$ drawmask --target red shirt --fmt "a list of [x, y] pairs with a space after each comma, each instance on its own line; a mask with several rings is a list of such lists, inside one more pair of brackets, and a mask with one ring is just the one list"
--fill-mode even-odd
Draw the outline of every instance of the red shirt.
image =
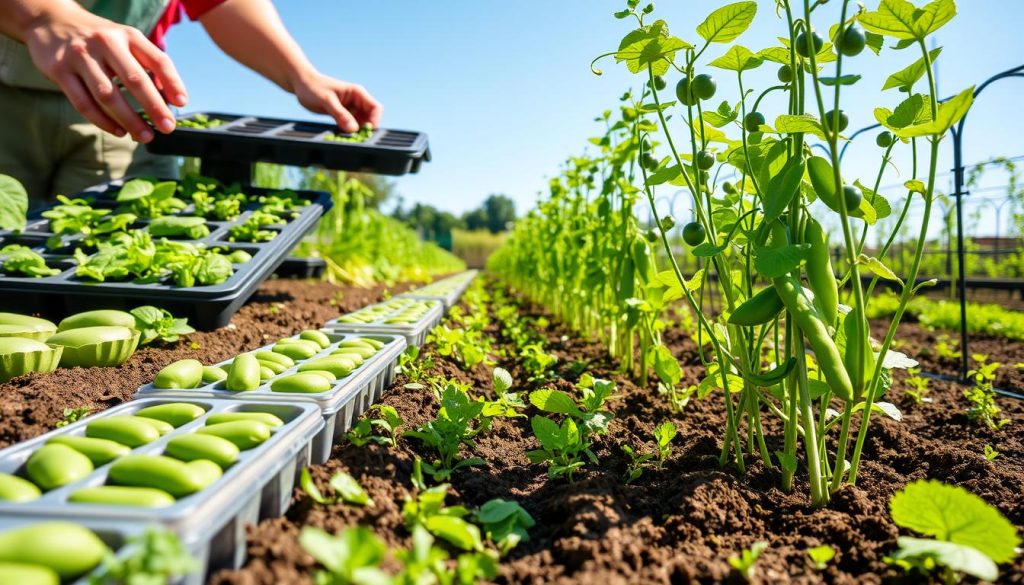
[[224, 2], [226, 0], [170, 0], [170, 3], [150, 34], [150, 40], [162, 49], [166, 48], [163, 40], [168, 29], [181, 20], [182, 9], [191, 20], [196, 20], [208, 11]]

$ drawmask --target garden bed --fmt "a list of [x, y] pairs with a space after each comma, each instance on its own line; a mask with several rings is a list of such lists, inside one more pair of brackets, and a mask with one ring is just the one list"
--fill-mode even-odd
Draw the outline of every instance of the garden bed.
[[[528, 421], [537, 409], [528, 407], [523, 418], [495, 419], [492, 432], [477, 437], [475, 454], [489, 462], [486, 467], [471, 467], [454, 473], [449, 503], [475, 507], [495, 497], [516, 500], [537, 519], [529, 538], [502, 561], [498, 583], [704, 583], [740, 581], [727, 559], [761, 540], [769, 544], [755, 567], [755, 583], [877, 583], [904, 575], [884, 561], [901, 532], [889, 516], [887, 504], [892, 494], [914, 479], [931, 478], [962, 486], [999, 508], [1019, 529], [1024, 528], [1024, 402], [1000, 398], [1003, 415], [1013, 421], [1001, 432], [990, 431], [967, 420], [959, 386], [932, 381], [931, 402], [915, 405], [904, 393], [900, 380], [887, 397], [903, 411], [902, 423], [879, 416], [872, 430], [857, 486], [840, 488], [827, 508], [812, 510], [805, 483], [798, 481], [792, 495], [779, 491], [777, 473], [751, 460], [746, 476], [718, 465], [723, 407], [715, 395], [703, 401], [692, 400], [680, 414], [652, 387], [643, 388], [618, 375], [599, 344], [582, 339], [556, 324], [543, 330], [547, 351], [559, 356], [558, 380], [549, 384], [568, 390], [579, 375], [573, 363], [582, 360], [591, 374], [616, 381], [619, 390], [609, 405], [616, 415], [607, 434], [597, 439], [595, 451], [601, 462], [578, 471], [575, 483], [548, 478], [544, 466], [530, 463], [525, 452], [538, 447]], [[353, 474], [377, 504], [367, 509], [343, 504], [319, 505], [299, 489], [287, 516], [262, 522], [250, 531], [249, 562], [242, 570], [217, 574], [214, 583], [310, 583], [315, 564], [297, 540], [302, 526], [318, 526], [333, 533], [356, 524], [367, 525], [390, 546], [411, 546], [401, 513], [402, 501], [413, 492], [411, 478], [414, 456], [430, 456], [419, 444], [400, 438], [397, 449], [374, 444], [360, 448], [347, 443], [336, 446], [330, 462], [310, 469], [322, 492], [331, 493], [326, 480], [341, 469]], [[628, 461], [620, 445], [650, 450], [653, 427], [669, 419], [680, 429], [664, 468], [648, 470], [632, 484], [623, 482]], [[438, 402], [428, 390], [405, 387], [401, 375], [382, 400], [396, 409], [409, 430], [432, 419]], [[490, 367], [479, 365], [464, 372], [455, 362], [427, 350], [437, 362], [425, 376], [453, 377], [473, 385], [472, 394], [493, 397]], [[687, 382], [696, 383], [704, 373], [692, 342], [680, 337], [668, 341], [685, 368]], [[498, 358], [498, 364], [513, 373], [515, 390], [524, 393], [545, 385], [527, 382], [521, 359]], [[806, 550], [823, 543], [833, 546], [837, 556], [821, 570], [815, 568]], [[1024, 583], [1024, 559], [1002, 568], [1001, 582]], [[513, 347], [492, 322], [485, 332], [495, 338], [496, 354]], [[530, 319], [544, 315], [542, 308], [524, 303], [523, 311]], [[986, 444], [1002, 454], [993, 462], [985, 458]], [[767, 428], [769, 437], [779, 437], [778, 428]]]
[[[41, 434], [51, 429], [64, 417], [65, 409], [87, 408], [98, 411], [127, 401], [140, 386], [151, 381], [162, 367], [178, 359], [195, 358], [207, 364], [216, 363], [279, 338], [292, 335], [303, 329], [314, 328], [341, 314], [381, 300], [384, 288], [341, 287], [319, 282], [281, 279], [266, 281], [226, 327], [210, 332], [197, 332], [170, 346], [142, 348], [122, 366], [107, 368], [81, 368], [61, 369], [49, 374], [24, 376], [0, 385], [0, 448]], [[404, 292], [408, 285], [393, 287], [392, 292]]]

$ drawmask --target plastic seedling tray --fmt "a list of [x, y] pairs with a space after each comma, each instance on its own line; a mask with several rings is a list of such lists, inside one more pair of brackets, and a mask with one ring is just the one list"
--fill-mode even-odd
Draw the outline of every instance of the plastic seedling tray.
[[[36, 311], [56, 317], [69, 313], [100, 308], [129, 309], [139, 305], [158, 305], [181, 317], [188, 317], [191, 325], [206, 331], [224, 326], [266, 278], [280, 266], [290, 252], [332, 204], [328, 193], [299, 190], [298, 195], [308, 201], [287, 223], [263, 228], [278, 233], [271, 241], [258, 243], [230, 242], [228, 233], [231, 227], [245, 221], [254, 212], [251, 207], [232, 221], [206, 221], [211, 234], [199, 240], [174, 240], [224, 249], [226, 253], [243, 249], [253, 257], [250, 261], [234, 266], [234, 274], [223, 283], [206, 286], [180, 287], [169, 281], [141, 284], [130, 281], [95, 282], [75, 276], [76, 264], [71, 254], [83, 236], [65, 237], [63, 246], [51, 251], [44, 244], [53, 235], [45, 218], [32, 219], [20, 235], [7, 231], [0, 232], [0, 247], [10, 244], [21, 244], [32, 248], [43, 256], [49, 265], [62, 270], [58, 275], [37, 278], [6, 274], [0, 269], [0, 305], [17, 306], [24, 311]], [[77, 196], [94, 199], [94, 207], [114, 207], [113, 200], [124, 181], [119, 179], [90, 189]], [[244, 188], [248, 195], [264, 195], [275, 191], [261, 188]], [[145, 230], [150, 222], [140, 219], [134, 228]], [[187, 216], [193, 213], [192, 205], [175, 215]]]
[[[413, 299], [396, 297], [388, 301], [372, 305], [327, 322], [323, 328], [333, 332], [365, 335], [376, 334], [392, 334], [403, 335], [410, 346], [421, 346], [425, 341], [428, 332], [440, 323], [444, 313], [444, 304], [438, 299]], [[388, 323], [387, 321], [410, 305], [421, 302], [427, 303], [428, 308], [420, 318], [412, 323]], [[365, 322], [342, 321], [344, 317], [367, 315], [377, 312], [381, 313], [371, 321]]]
[[207, 128], [180, 127], [170, 134], [159, 134], [146, 146], [152, 153], [196, 157], [206, 160], [215, 159], [246, 163], [265, 162], [302, 167], [315, 166], [338, 170], [367, 172], [386, 175], [401, 175], [418, 172], [423, 162], [431, 159], [427, 135], [421, 132], [378, 128], [363, 142], [332, 141], [331, 137], [348, 138], [333, 124], [217, 113], [191, 113], [181, 116], [181, 120], [192, 120], [204, 116], [218, 125]]
[[280, 277], [305, 279], [318, 278], [322, 276], [326, 268], [326, 263], [323, 259], [314, 257], [298, 257], [290, 256], [276, 269], [274, 274]]
[[[74, 520], [74, 523], [89, 529], [94, 533], [113, 551], [114, 555], [120, 558], [126, 558], [134, 552], [134, 545], [128, 544], [127, 540], [143, 533], [148, 528], [157, 526], [152, 523], [133, 521], [98, 519]], [[22, 516], [7, 516], [0, 519], [0, 532], [30, 526], [40, 523], [55, 520], [52, 518], [38, 518]], [[192, 573], [175, 580], [170, 581], [168, 585], [199, 585], [204, 582], [202, 572], [197, 570]], [[70, 583], [70, 585], [88, 585], [91, 576], [101, 574], [102, 564], [93, 571]], [[192, 556], [201, 551], [187, 549]], [[55, 549], [54, 554], [62, 552]]]
[[[357, 337], [365, 337], [384, 342], [384, 346], [347, 376], [336, 380], [329, 391], [321, 393], [288, 393], [274, 392], [270, 385], [277, 379], [295, 373], [300, 365], [307, 360], [296, 360], [296, 365], [265, 381], [255, 390], [242, 392], [228, 391], [222, 382], [206, 385], [193, 389], [157, 389], [150, 383], [140, 387], [135, 396], [140, 397], [158, 396], [164, 399], [202, 397], [240, 401], [255, 401], [294, 404], [312, 404], [320, 411], [324, 425], [312, 442], [312, 462], [321, 463], [326, 462], [330, 455], [333, 444], [341, 441], [356, 419], [377, 401], [393, 380], [398, 360], [407, 345], [402, 336], [377, 334], [366, 335], [329, 334], [332, 344], [309, 359], [325, 357], [337, 349], [340, 342], [346, 339]], [[253, 351], [271, 351], [272, 344]], [[227, 366], [233, 360], [227, 360], [216, 365]]]
[[178, 499], [175, 504], [162, 508], [145, 508], [68, 502], [68, 496], [77, 489], [105, 484], [110, 464], [102, 466], [83, 479], [47, 492], [36, 500], [22, 503], [0, 502], [0, 518], [29, 517], [37, 520], [60, 519], [85, 522], [98, 521], [148, 522], [161, 524], [177, 534], [184, 545], [205, 569], [194, 582], [203, 583], [205, 575], [222, 568], [238, 568], [244, 563], [246, 551], [246, 525], [258, 522], [260, 518], [277, 517], [287, 511], [298, 472], [309, 463], [312, 441], [323, 426], [315, 405], [307, 403], [284, 404], [280, 402], [246, 402], [203, 399], [172, 399], [155, 398], [130, 401], [30, 440], [0, 451], [0, 471], [25, 476], [24, 465], [33, 452], [56, 435], [84, 435], [86, 426], [93, 420], [118, 415], [130, 415], [145, 407], [174, 402], [188, 402], [202, 406], [208, 413], [147, 444], [133, 449], [132, 454], [160, 454], [171, 437], [192, 432], [204, 426], [210, 413], [248, 411], [272, 413], [285, 421], [263, 444], [242, 452], [237, 462], [224, 471], [223, 476], [200, 492]]
[[397, 296], [401, 298], [420, 299], [433, 299], [443, 302], [447, 311], [457, 303], [478, 273], [476, 270], [470, 270], [429, 284]]

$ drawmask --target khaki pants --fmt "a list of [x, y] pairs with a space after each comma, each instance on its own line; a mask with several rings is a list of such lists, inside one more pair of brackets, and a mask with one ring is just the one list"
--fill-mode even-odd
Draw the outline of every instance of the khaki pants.
[[144, 147], [133, 142], [129, 136], [119, 138], [94, 126], [75, 111], [62, 93], [11, 87], [0, 84], [0, 174], [12, 175], [24, 185], [30, 197], [30, 207], [36, 207], [60, 194], [71, 196], [90, 186], [128, 175], [177, 178], [178, 158], [151, 154]]

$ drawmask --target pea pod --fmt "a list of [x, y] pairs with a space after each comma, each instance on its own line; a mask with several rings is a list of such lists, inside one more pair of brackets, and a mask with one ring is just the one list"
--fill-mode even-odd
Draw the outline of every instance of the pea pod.
[[294, 340], [290, 341], [282, 340], [275, 344], [272, 351], [286, 356], [295, 360], [302, 360], [310, 358], [321, 351], [320, 345], [309, 341], [301, 340]]
[[279, 374], [285, 371], [287, 367], [275, 362], [268, 361], [263, 359], [257, 358], [258, 363], [259, 362], [261, 369], [266, 369], [270, 371], [273, 375]]
[[71, 580], [95, 568], [110, 551], [103, 541], [90, 530], [79, 525], [69, 522], [52, 521], [39, 523], [0, 532], [0, 562], [23, 563], [47, 568], [54, 572], [63, 580]]
[[146, 420], [140, 417], [124, 416], [112, 416], [96, 419], [87, 424], [85, 433], [87, 437], [108, 439], [129, 447], [137, 447], [157, 440], [160, 436], [160, 432], [151, 424], [147, 424]]
[[238, 460], [239, 448], [232, 442], [219, 436], [194, 433], [173, 437], [166, 445], [165, 454], [180, 460], [188, 462], [200, 459], [204, 459], [212, 461], [223, 468], [228, 467]]
[[634, 237], [631, 248], [632, 255], [637, 274], [643, 283], [649, 283], [655, 278], [655, 268], [650, 246], [644, 238], [638, 235]]
[[89, 458], [68, 446], [57, 444], [47, 444], [35, 451], [26, 462], [26, 473], [31, 480], [44, 491], [48, 491], [82, 479], [94, 471], [94, 467]]
[[804, 229], [804, 242], [810, 244], [810, 253], [805, 266], [809, 287], [814, 294], [814, 301], [821, 311], [827, 324], [835, 325], [838, 315], [838, 306], [839, 300], [838, 287], [831, 261], [828, 238], [819, 222], [810, 216]]
[[198, 477], [186, 463], [170, 457], [159, 455], [130, 454], [115, 461], [108, 470], [108, 479], [115, 485], [156, 488], [164, 491], [177, 498], [185, 497], [202, 489], [205, 485], [202, 477]]
[[200, 489], [204, 489], [224, 475], [221, 466], [211, 461], [203, 459], [198, 459], [187, 463], [186, 466], [200, 486]]
[[161, 436], [166, 434], [174, 430], [174, 427], [170, 424], [161, 420], [138, 416], [140, 417], [133, 417], [136, 418], [145, 424], [149, 425], [156, 429]]
[[39, 341], [44, 341], [57, 331], [57, 326], [51, 322], [45, 319], [13, 313], [0, 312], [0, 336], [13, 336], [27, 338]]
[[328, 357], [335, 357], [348, 359], [352, 363], [353, 369], [361, 365], [366, 360], [358, 353], [352, 352], [353, 348], [349, 347], [350, 348], [342, 348], [331, 353]]
[[147, 487], [117, 486], [102, 485], [78, 489], [70, 494], [68, 498], [70, 502], [150, 508], [158, 508], [170, 506], [175, 503], [175, 498], [163, 490]]
[[11, 562], [0, 562], [0, 583], [23, 585], [60, 585], [60, 576], [51, 569], [42, 566]]
[[[841, 213], [839, 197], [843, 196], [841, 187], [836, 186], [834, 170], [828, 159], [818, 156], [812, 156], [807, 161], [807, 172], [816, 195], [828, 207], [836, 213]], [[863, 211], [859, 208], [847, 210], [850, 217], [863, 218]]]
[[261, 382], [260, 378], [259, 361], [251, 354], [247, 353], [236, 356], [231, 364], [225, 384], [226, 389], [232, 391], [252, 391], [259, 387]]
[[199, 434], [216, 436], [228, 440], [241, 450], [248, 450], [265, 442], [271, 435], [270, 427], [263, 423], [255, 420], [238, 420], [234, 421], [208, 425], [195, 432]]
[[314, 374], [321, 377], [329, 382], [333, 382], [337, 380], [337, 376], [331, 372], [326, 370], [316, 369], [305, 369], [302, 373]]
[[846, 401], [851, 401], [854, 395], [852, 383], [843, 363], [842, 358], [832, 338], [824, 321], [795, 278], [789, 275], [773, 279], [773, 283], [785, 305], [790, 319], [802, 331], [815, 355], [820, 370], [831, 389], [838, 397]]
[[255, 353], [255, 357], [260, 361], [265, 362], [270, 362], [278, 364], [286, 369], [295, 365], [295, 361], [283, 354], [272, 351], [260, 351]]
[[136, 411], [135, 416], [150, 419], [159, 420], [171, 425], [175, 428], [182, 426], [202, 416], [206, 412], [204, 408], [194, 403], [177, 402], [175, 403], [168, 403], [151, 406]]
[[357, 345], [370, 347], [374, 349], [379, 350], [383, 348], [385, 344], [379, 340], [367, 337], [358, 337], [356, 338], [348, 338], [342, 341], [337, 345], [340, 347], [349, 347], [353, 345]]
[[[844, 316], [843, 327], [845, 338], [845, 345], [843, 355], [843, 363], [851, 379], [854, 399], [859, 400], [863, 395], [875, 367], [875, 356], [868, 340], [865, 336], [870, 330], [867, 320], [855, 310]], [[858, 335], [857, 321], [860, 320], [862, 334]]]
[[376, 354], [377, 350], [369, 347], [361, 346], [348, 346], [350, 347], [340, 348], [336, 351], [343, 354], [354, 354], [359, 356], [364, 360], [369, 358]]
[[261, 383], [271, 379], [276, 375], [274, 371], [268, 367], [262, 366], [260, 368], [260, 377]]
[[350, 360], [342, 356], [334, 355], [326, 357], [313, 359], [305, 362], [297, 368], [298, 372], [303, 372], [313, 370], [327, 371], [333, 374], [336, 378], [340, 378], [349, 375], [355, 367], [355, 364]]
[[189, 389], [198, 387], [202, 381], [203, 371], [202, 363], [194, 359], [184, 359], [172, 363], [160, 370], [154, 379], [153, 384], [156, 389]]
[[249, 420], [258, 421], [272, 428], [280, 427], [284, 425], [284, 421], [278, 417], [270, 413], [260, 412], [237, 411], [235, 412], [221, 412], [210, 415], [206, 420], [206, 425], [214, 425], [222, 423]]
[[60, 444], [71, 448], [89, 458], [94, 466], [101, 466], [129, 453], [131, 449], [124, 445], [108, 439], [95, 438], [72, 435], [61, 435], [50, 439], [46, 444]]
[[57, 331], [61, 332], [72, 329], [101, 326], [118, 326], [133, 329], [136, 327], [136, 321], [133, 315], [125, 311], [104, 309], [106, 310], [98, 310], [88, 311], [69, 316], [61, 321], [57, 327]]
[[728, 319], [728, 324], [742, 326], [757, 326], [771, 322], [777, 317], [784, 307], [783, 301], [774, 287], [770, 286], [752, 296], [735, 309]]
[[208, 384], [219, 382], [226, 379], [228, 375], [224, 369], [218, 366], [204, 366], [202, 370], [202, 382]]
[[321, 349], [327, 348], [331, 343], [331, 342], [327, 335], [320, 331], [316, 330], [304, 330], [299, 335], [299, 339], [311, 341], [319, 345]]
[[41, 492], [37, 486], [29, 481], [18, 476], [4, 473], [0, 473], [0, 501], [11, 502], [25, 502], [35, 500], [41, 496]]
[[331, 382], [322, 376], [311, 372], [301, 372], [280, 378], [272, 383], [271, 388], [273, 392], [294, 393], [320, 393], [329, 391], [332, 386]]

